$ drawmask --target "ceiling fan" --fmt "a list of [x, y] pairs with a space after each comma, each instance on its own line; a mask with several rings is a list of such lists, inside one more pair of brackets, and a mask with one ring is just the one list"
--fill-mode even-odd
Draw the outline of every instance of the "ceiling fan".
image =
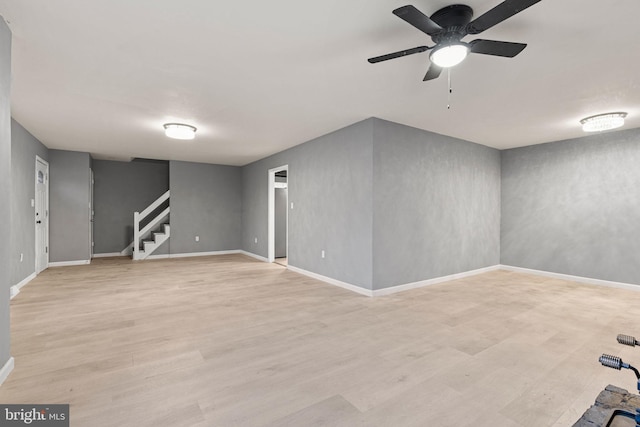
[[368, 59], [371, 64], [431, 50], [430, 56], [431, 64], [423, 80], [427, 81], [439, 77], [443, 68], [455, 66], [464, 60], [469, 52], [474, 53], [506, 57], [516, 57], [527, 45], [522, 43], [477, 39], [467, 43], [460, 40], [466, 36], [478, 34], [496, 25], [542, 0], [506, 0], [472, 21], [473, 9], [467, 5], [457, 4], [444, 7], [428, 17], [411, 5], [407, 5], [394, 10], [393, 14], [430, 36], [435, 44], [434, 46], [420, 46]]

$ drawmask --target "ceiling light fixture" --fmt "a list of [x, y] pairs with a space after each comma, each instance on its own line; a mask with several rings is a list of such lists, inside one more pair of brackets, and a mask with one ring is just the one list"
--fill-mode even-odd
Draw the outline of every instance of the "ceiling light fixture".
[[616, 112], [610, 113], [600, 114], [588, 117], [579, 121], [581, 122], [583, 131], [588, 132], [593, 132], [604, 131], [622, 127], [624, 124], [627, 113], [625, 112]]
[[167, 123], [163, 125], [165, 130], [165, 135], [171, 138], [185, 140], [189, 140], [194, 139], [196, 130], [198, 130], [195, 127], [190, 125], [177, 123]]
[[445, 68], [452, 67], [462, 62], [466, 57], [469, 51], [469, 47], [462, 43], [453, 43], [455, 44], [446, 45], [438, 48], [430, 53], [430, 60], [439, 67]]

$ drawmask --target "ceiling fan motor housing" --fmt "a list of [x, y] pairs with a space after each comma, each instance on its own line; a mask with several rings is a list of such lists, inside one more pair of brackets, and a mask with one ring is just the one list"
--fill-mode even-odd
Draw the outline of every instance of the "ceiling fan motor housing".
[[444, 29], [431, 36], [432, 40], [437, 44], [443, 43], [447, 44], [460, 41], [463, 37], [467, 35], [467, 25], [470, 23], [473, 16], [473, 9], [467, 5], [457, 4], [444, 7], [436, 12], [429, 18]]

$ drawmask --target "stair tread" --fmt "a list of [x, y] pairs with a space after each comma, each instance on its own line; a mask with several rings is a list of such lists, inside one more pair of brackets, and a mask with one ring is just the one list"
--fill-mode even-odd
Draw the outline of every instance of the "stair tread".
[[141, 260], [146, 259], [148, 255], [150, 255], [166, 241], [170, 238], [170, 223], [162, 223], [157, 231], [153, 231], [149, 230], [151, 234], [147, 234], [148, 238], [140, 240], [141, 244], [141, 248], [137, 251], [138, 257], [137, 259]]

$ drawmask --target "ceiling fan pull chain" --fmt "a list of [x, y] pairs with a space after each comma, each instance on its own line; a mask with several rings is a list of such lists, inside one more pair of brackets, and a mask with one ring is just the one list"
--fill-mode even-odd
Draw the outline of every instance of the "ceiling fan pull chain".
[[447, 69], [448, 73], [448, 98], [447, 109], [450, 109], [451, 107], [451, 96], [452, 92], [451, 79], [451, 68], [449, 68]]

